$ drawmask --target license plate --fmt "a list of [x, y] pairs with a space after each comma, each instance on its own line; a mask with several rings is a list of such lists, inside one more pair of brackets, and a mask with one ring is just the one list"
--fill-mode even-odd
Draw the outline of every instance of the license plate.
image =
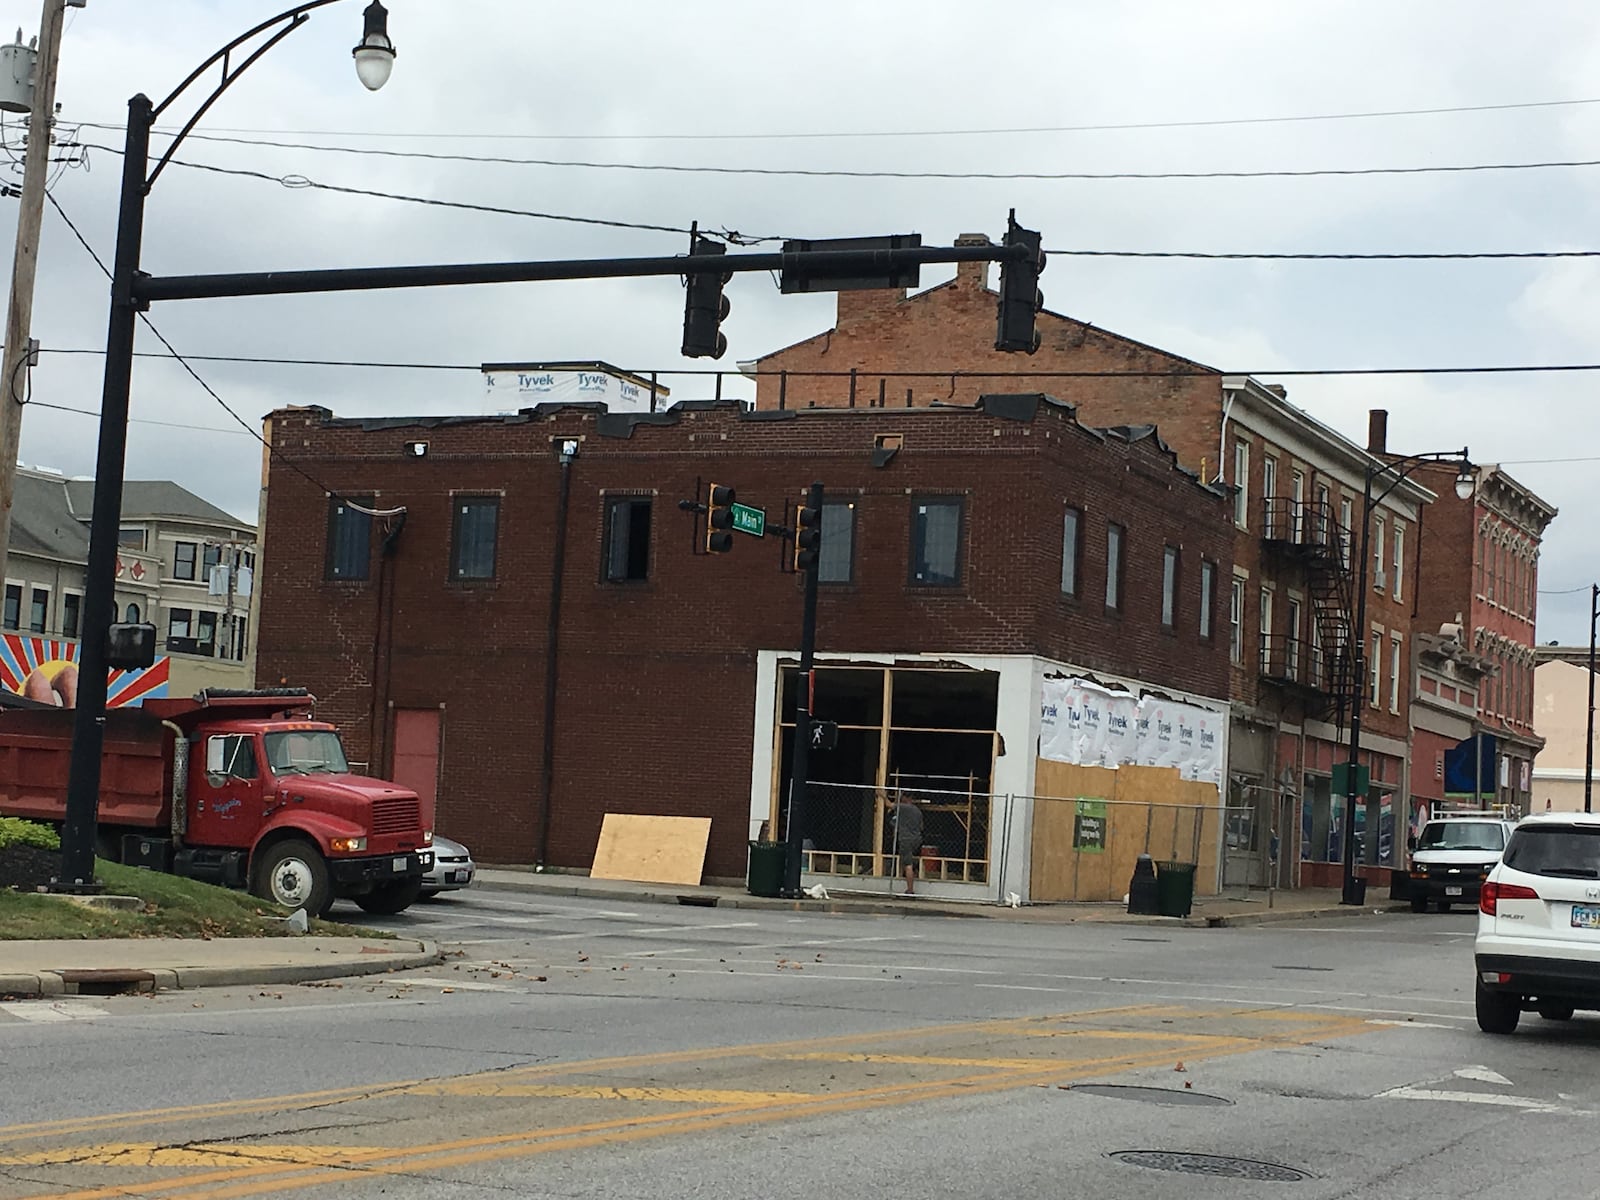
[[1462, 886], [1447, 886], [1445, 889], [1445, 896], [1461, 896], [1463, 892]]
[[406, 856], [395, 857], [392, 861], [392, 871], [398, 873], [404, 872], [407, 868], [408, 860]]
[[1600, 929], [1600, 906], [1574, 905], [1571, 912], [1571, 927], [1582, 929]]
[[464, 884], [470, 881], [471, 876], [469, 871], [465, 870], [460, 870], [451, 873], [451, 882]]

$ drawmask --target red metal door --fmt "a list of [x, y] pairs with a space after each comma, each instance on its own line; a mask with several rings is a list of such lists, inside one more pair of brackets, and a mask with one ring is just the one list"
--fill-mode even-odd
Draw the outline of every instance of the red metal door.
[[398, 709], [394, 709], [391, 780], [417, 793], [421, 800], [424, 828], [435, 828], [441, 736], [442, 712], [438, 709]]

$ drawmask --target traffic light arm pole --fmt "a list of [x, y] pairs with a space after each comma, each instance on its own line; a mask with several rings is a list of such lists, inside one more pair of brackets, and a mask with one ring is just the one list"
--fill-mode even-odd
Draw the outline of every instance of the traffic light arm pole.
[[[810, 675], [814, 663], [820, 559], [819, 555], [812, 558], [805, 570], [800, 660], [791, 773], [791, 785], [787, 832], [787, 848], [784, 895], [790, 898], [800, 897], [812, 717], [810, 691]], [[825, 485], [815, 481], [809, 488], [806, 506], [821, 514]]]
[[820, 251], [505, 262], [171, 276], [139, 275], [133, 282], [133, 298], [143, 303], [174, 300], [472, 285], [488, 283], [682, 275], [701, 272], [722, 273], [787, 271], [867, 274], [911, 265], [1020, 260], [1028, 254], [1026, 246], [962, 246], [958, 247], [919, 247], [862, 251]]

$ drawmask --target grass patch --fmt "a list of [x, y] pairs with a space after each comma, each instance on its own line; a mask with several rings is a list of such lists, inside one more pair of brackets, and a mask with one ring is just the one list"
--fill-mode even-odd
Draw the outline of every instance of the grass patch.
[[[108, 894], [135, 896], [144, 902], [143, 912], [90, 909], [55, 896], [0, 890], [0, 939], [87, 939], [133, 937], [178, 937], [195, 938], [291, 936], [281, 920], [289, 912], [246, 893], [197, 881], [96, 860], [96, 875]], [[388, 938], [393, 934], [330, 921], [312, 920], [310, 930], [312, 934]]]

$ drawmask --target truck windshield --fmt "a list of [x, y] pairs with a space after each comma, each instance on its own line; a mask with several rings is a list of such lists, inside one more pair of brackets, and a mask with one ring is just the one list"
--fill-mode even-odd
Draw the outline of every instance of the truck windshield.
[[298, 730], [268, 733], [263, 736], [270, 769], [276, 774], [348, 773], [349, 767], [338, 734], [330, 730]]
[[1418, 850], [1480, 850], [1499, 851], [1504, 848], [1504, 830], [1499, 824], [1488, 822], [1447, 821], [1443, 822], [1431, 822], [1424, 827], [1418, 843]]

